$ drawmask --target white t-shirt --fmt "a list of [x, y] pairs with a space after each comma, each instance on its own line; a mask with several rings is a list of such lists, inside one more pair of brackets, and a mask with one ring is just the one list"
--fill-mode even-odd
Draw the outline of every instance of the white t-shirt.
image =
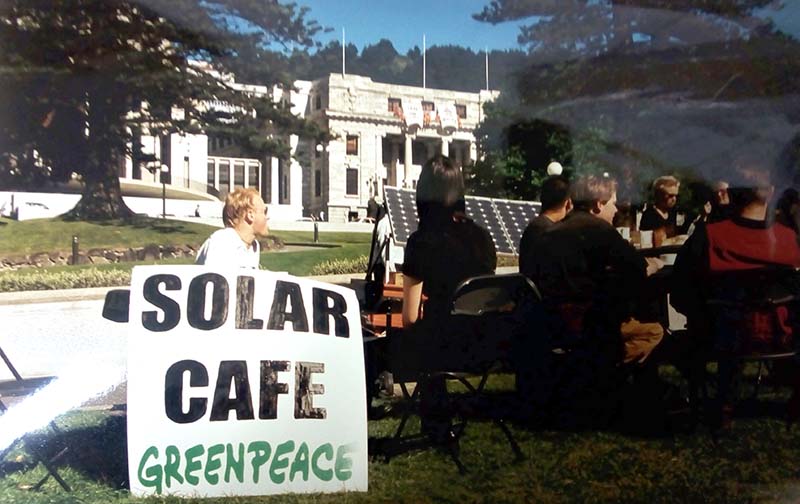
[[198, 251], [195, 264], [219, 267], [237, 266], [243, 268], [259, 269], [260, 255], [260, 246], [258, 241], [254, 240], [252, 245], [248, 247], [234, 228], [224, 228], [214, 232], [204, 243]]

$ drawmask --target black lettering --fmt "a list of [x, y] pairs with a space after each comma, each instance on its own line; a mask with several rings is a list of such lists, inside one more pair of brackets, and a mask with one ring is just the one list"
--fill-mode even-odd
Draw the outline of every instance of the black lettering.
[[[216, 383], [213, 402], [209, 421], [227, 421], [230, 409], [236, 409], [236, 420], [253, 420], [254, 415], [247, 371], [247, 365], [245, 361], [221, 361], [219, 368], [219, 372]], [[230, 394], [232, 380], [233, 381], [235, 397], [231, 399]]]
[[347, 309], [345, 298], [339, 293], [325, 289], [312, 288], [313, 310], [313, 324], [315, 333], [324, 334], [330, 334], [329, 319], [332, 316], [334, 320], [335, 336], [349, 338], [349, 325], [345, 313]]
[[160, 292], [159, 288], [162, 283], [166, 291], [172, 291], [181, 290], [181, 282], [180, 278], [174, 275], [164, 274], [150, 276], [145, 282], [143, 288], [143, 295], [144, 299], [162, 310], [164, 314], [163, 322], [158, 322], [158, 311], [146, 311], [142, 312], [142, 325], [148, 330], [155, 332], [159, 332], [168, 331], [176, 327], [180, 319], [180, 306], [176, 301]]
[[324, 373], [324, 363], [302, 362], [297, 362], [295, 369], [295, 418], [326, 419], [326, 408], [313, 408], [313, 395], [317, 395], [324, 394], [324, 386], [320, 384], [313, 384], [311, 378], [312, 373]]
[[[191, 281], [189, 288], [187, 306], [187, 320], [192, 327], [203, 330], [212, 330], [218, 328], [224, 324], [227, 318], [228, 311], [229, 289], [227, 282], [223, 276], [213, 273], [207, 273], [198, 276]], [[210, 319], [205, 320], [206, 292], [207, 283], [213, 284], [212, 305]]]
[[182, 360], [171, 365], [165, 374], [165, 394], [164, 398], [165, 412], [168, 418], [177, 423], [191, 423], [201, 418], [206, 413], [207, 403], [207, 398], [190, 398], [188, 411], [184, 414], [182, 401], [183, 393], [183, 373], [189, 371], [189, 386], [194, 387], [203, 387], [208, 386], [209, 380], [207, 371], [203, 364], [193, 360]]
[[277, 373], [283, 371], [288, 371], [290, 365], [289, 361], [261, 361], [260, 386], [260, 396], [259, 419], [273, 419], [277, 418], [277, 404], [278, 394], [288, 394], [288, 385], [285, 383], [279, 383]]
[[[275, 330], [283, 330], [287, 321], [291, 322], [294, 332], [308, 332], [308, 322], [301, 292], [300, 286], [296, 283], [277, 280], [276, 285], [275, 292], [269, 318], [268, 329]], [[288, 298], [291, 303], [292, 312], [286, 312]]]
[[236, 325], [237, 329], [263, 329], [263, 320], [253, 318], [254, 288], [255, 282], [253, 277], [243, 276], [238, 276], [237, 281]]

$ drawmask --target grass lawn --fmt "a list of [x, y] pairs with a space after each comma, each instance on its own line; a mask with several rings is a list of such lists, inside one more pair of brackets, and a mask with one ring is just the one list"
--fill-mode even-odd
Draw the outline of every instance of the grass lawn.
[[140, 247], [150, 244], [173, 245], [200, 245], [216, 228], [203, 224], [144, 217], [138, 217], [131, 223], [119, 221], [96, 222], [67, 221], [57, 218], [18, 221], [0, 218], [0, 255], [10, 256], [43, 252], [71, 252], [72, 236], [78, 235], [81, 250], [85, 251], [94, 248], [107, 248]]
[[[132, 224], [124, 224], [120, 222], [94, 223], [65, 221], [55, 218], [19, 222], [0, 218], [0, 256], [12, 256], [45, 251], [50, 252], [61, 250], [67, 252], [71, 250], [71, 236], [79, 235], [81, 251], [92, 248], [116, 248], [139, 247], [152, 243], [177, 245], [188, 244], [197, 247], [217, 228], [200, 224], [148, 218], [140, 218]], [[313, 245], [313, 233], [302, 231], [279, 231], [272, 234], [291, 246], [288, 251], [267, 251], [262, 253], [261, 266], [274, 271], [284, 271], [297, 276], [308, 276], [314, 266], [324, 261], [368, 255], [371, 239], [370, 233], [344, 233], [340, 232], [320, 233], [320, 246], [309, 249]], [[135, 265], [148, 264], [193, 264], [193, 258], [176, 258], [157, 261], [131, 262], [98, 265], [56, 266], [41, 268], [23, 268], [13, 271], [0, 272], [0, 285], [15, 285], [14, 279], [28, 276], [61, 275], [68, 273], [72, 275], [90, 275], [100, 272], [99, 281], [102, 285], [104, 272], [129, 272]], [[293, 251], [291, 245], [299, 245], [304, 249]], [[20, 290], [15, 287], [3, 287], [8, 290]], [[63, 279], [53, 283], [62, 284]], [[37, 285], [46, 285], [46, 280]]]
[[[770, 415], [737, 419], [732, 436], [715, 442], [703, 428], [692, 434], [645, 438], [614, 432], [568, 432], [553, 430], [530, 430], [516, 424], [511, 427], [527, 459], [515, 464], [501, 432], [488, 421], [471, 421], [461, 447], [461, 456], [471, 472], [462, 477], [445, 454], [432, 449], [399, 454], [387, 462], [376, 456], [369, 464], [369, 493], [193, 500], [197, 502], [232, 502], [246, 504], [261, 502], [500, 502], [704, 502], [732, 503], [743, 502], [799, 502], [800, 490], [800, 425], [788, 432], [780, 419]], [[90, 502], [139, 502], [128, 494], [125, 458], [125, 417], [101, 412], [82, 412], [63, 416], [58, 423], [74, 448], [62, 463], [61, 472], [76, 490], [72, 495], [65, 493], [50, 479], [39, 493], [21, 490], [18, 485], [34, 483], [45, 472], [41, 466], [26, 472], [24, 453], [17, 467], [6, 465], [7, 475], [0, 475], [0, 502], [53, 503]], [[391, 436], [400, 419], [393, 417], [368, 423], [370, 439]], [[512, 378], [502, 375], [494, 377], [490, 383], [495, 390], [506, 390]], [[140, 502], [187, 502], [176, 498], [155, 498]], [[46, 449], [58, 450], [58, 440], [54, 441]], [[411, 428], [419, 424], [412, 418]]]

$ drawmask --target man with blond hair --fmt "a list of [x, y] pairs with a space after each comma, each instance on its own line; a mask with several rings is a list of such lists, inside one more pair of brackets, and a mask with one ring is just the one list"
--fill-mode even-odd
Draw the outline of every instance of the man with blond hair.
[[653, 189], [654, 203], [643, 212], [639, 226], [640, 231], [653, 231], [653, 246], [660, 246], [664, 240], [685, 232], [685, 226], [678, 226], [677, 219], [677, 200], [679, 193], [680, 183], [677, 178], [668, 175], [659, 177], [653, 182]]
[[260, 246], [256, 236], [264, 236], [268, 234], [267, 217], [267, 208], [258, 191], [252, 188], [240, 188], [227, 195], [223, 210], [223, 220], [225, 227], [215, 232], [207, 239], [198, 252], [195, 264], [219, 267], [229, 267], [234, 266], [245, 268], [259, 269]]

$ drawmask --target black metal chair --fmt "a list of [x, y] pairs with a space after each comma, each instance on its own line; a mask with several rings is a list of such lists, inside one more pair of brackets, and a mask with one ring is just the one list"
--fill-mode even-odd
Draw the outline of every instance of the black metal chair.
[[[4, 414], [10, 408], [3, 402], [3, 398], [21, 398], [32, 394], [52, 381], [55, 377], [51, 376], [28, 378], [23, 378], [4, 351], [0, 347], [0, 357], [13, 375], [14, 379], [0, 381], [0, 414]], [[38, 491], [51, 475], [65, 491], [71, 492], [71, 487], [59, 474], [55, 464], [69, 451], [69, 447], [64, 447], [53, 456], [48, 456], [42, 453], [36, 445], [27, 441], [27, 435], [23, 435], [0, 452], [0, 463], [3, 463], [8, 455], [21, 442], [25, 449], [37, 463], [41, 463], [48, 473], [36, 483], [29, 488]], [[56, 435], [61, 434], [55, 422], [51, 421], [48, 426]]]
[[[748, 363], [757, 364], [756, 375], [751, 399], [755, 400], [758, 396], [765, 377], [778, 363], [787, 364], [794, 362], [800, 373], [800, 357], [797, 351], [800, 325], [800, 298], [799, 294], [800, 277], [794, 270], [782, 268], [769, 268], [761, 270], [718, 274], [711, 277], [710, 294], [705, 303], [707, 318], [706, 325], [713, 348], [706, 357], [698, 360], [700, 382], [691, 386], [698, 387], [703, 399], [708, 402], [710, 397], [707, 387], [706, 364], [710, 362], [718, 362], [717, 408], [721, 408], [724, 402], [732, 402], [741, 386], [741, 368]], [[722, 416], [721, 411], [714, 411], [715, 415]]]
[[[460, 459], [459, 441], [465, 432], [469, 417], [461, 412], [475, 411], [475, 405], [485, 398], [485, 389], [490, 372], [504, 368], [504, 362], [509, 358], [514, 314], [525, 302], [538, 302], [541, 298], [535, 285], [521, 274], [479, 276], [466, 279], [457, 287], [450, 300], [450, 320], [459, 320], [458, 326], [473, 325], [480, 341], [471, 339], [464, 344], [478, 344], [480, 349], [470, 348], [464, 349], [474, 357], [466, 357], [460, 362], [453, 358], [445, 367], [432, 366], [426, 369], [395, 367], [391, 370], [395, 383], [399, 384], [407, 403], [412, 406], [405, 410], [393, 439], [397, 443], [402, 442], [404, 430], [411, 415], [419, 410], [421, 392], [434, 380], [457, 381], [466, 389], [467, 394], [446, 394], [446, 407], [452, 418], [459, 416], [460, 422], [451, 426], [446, 447], [452, 459], [462, 474], [468, 471]], [[492, 421], [504, 434], [517, 461], [524, 457], [506, 422], [502, 412], [488, 412]], [[408, 382], [415, 382], [414, 392], [409, 391]], [[471, 382], [478, 379], [477, 387]]]

